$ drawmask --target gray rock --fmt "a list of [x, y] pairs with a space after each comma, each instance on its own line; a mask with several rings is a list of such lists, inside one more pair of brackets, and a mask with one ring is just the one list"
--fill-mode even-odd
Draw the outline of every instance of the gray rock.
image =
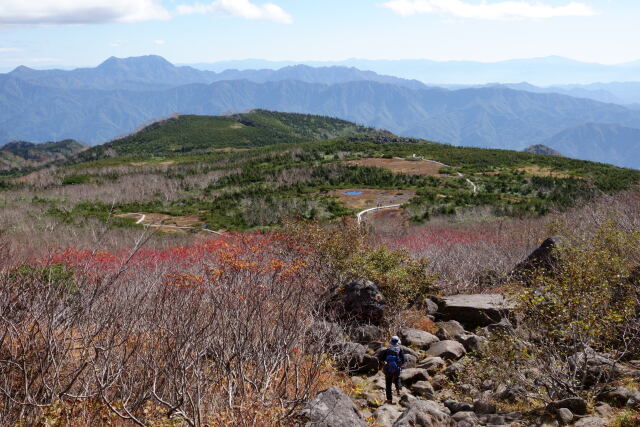
[[423, 349], [427, 349], [431, 345], [440, 340], [436, 336], [427, 332], [421, 330], [410, 328], [403, 328], [399, 331], [399, 335], [404, 344], [415, 346]]
[[558, 419], [558, 420], [561, 424], [566, 425], [572, 422], [574, 417], [573, 413], [568, 409], [566, 408], [559, 408], [556, 412]]
[[442, 322], [437, 322], [436, 325], [438, 327], [436, 335], [440, 340], [455, 340], [459, 337], [466, 334], [464, 327], [456, 320], [452, 320], [448, 321]]
[[366, 348], [360, 344], [356, 343], [347, 342], [333, 346], [332, 351], [334, 354], [339, 368], [346, 370], [352, 375], [363, 374], [373, 374], [379, 370], [379, 359], [366, 353]]
[[402, 413], [396, 406], [387, 404], [380, 407], [376, 410], [374, 414], [375, 418], [375, 425], [382, 427], [391, 427], [396, 420], [400, 417]]
[[580, 415], [587, 415], [587, 403], [584, 399], [577, 397], [572, 397], [574, 398], [569, 398], [552, 402], [547, 405], [547, 410], [551, 413], [555, 413], [558, 409], [563, 408], [569, 409], [573, 414]]
[[306, 421], [304, 425], [308, 427], [344, 427], [359, 426], [366, 427], [367, 425], [363, 420], [357, 408], [351, 399], [337, 387], [332, 387], [318, 394], [315, 398], [308, 402], [300, 412], [300, 414]]
[[456, 320], [470, 329], [474, 329], [477, 327], [483, 327], [498, 322], [512, 311], [515, 305], [500, 294], [477, 294], [475, 295], [458, 295], [446, 297], [442, 299], [442, 303], [439, 307], [439, 315], [442, 320]]
[[448, 340], [444, 341], [441, 341], [431, 345], [427, 351], [427, 355], [434, 357], [440, 357], [446, 360], [456, 360], [461, 358], [466, 352], [466, 351], [463, 345], [456, 341]]
[[465, 334], [457, 338], [457, 341], [461, 343], [464, 347], [467, 352], [471, 352], [478, 351], [487, 341], [487, 339], [474, 334]]
[[447, 367], [444, 372], [445, 375], [449, 378], [453, 380], [457, 378], [458, 374], [462, 371], [464, 367], [461, 363], [453, 363]]
[[419, 381], [428, 381], [430, 377], [428, 371], [424, 369], [416, 368], [409, 368], [407, 369], [403, 369], [400, 375], [401, 382], [403, 386], [408, 387], [415, 383]]
[[395, 427], [441, 427], [454, 426], [455, 422], [451, 419], [449, 415], [440, 408], [434, 401], [415, 400], [410, 405], [400, 417], [393, 425]]
[[631, 390], [623, 386], [616, 387], [610, 388], [598, 395], [598, 398], [614, 406], [619, 408], [625, 406], [627, 402], [632, 396], [634, 392]]
[[405, 363], [404, 367], [407, 368], [413, 368], [417, 367], [417, 357], [413, 355], [409, 354], [405, 354]]
[[483, 414], [478, 416], [479, 421], [484, 424], [488, 426], [501, 426], [505, 425], [506, 421], [505, 417], [501, 415], [495, 414]]
[[472, 412], [465, 411], [463, 412], [458, 412], [451, 416], [451, 419], [457, 423], [455, 427], [475, 427], [480, 425], [480, 421], [479, 421], [477, 416]]
[[423, 397], [427, 399], [433, 399], [435, 392], [432, 385], [427, 381], [418, 381], [411, 385], [410, 389], [412, 393], [416, 396]]
[[401, 348], [405, 354], [405, 355], [409, 354], [415, 356], [417, 359], [418, 357], [418, 353], [412, 349], [403, 345], [400, 345]]
[[434, 388], [434, 390], [438, 391], [444, 389], [448, 384], [448, 379], [445, 375], [441, 374], [435, 374], [431, 379], [431, 383]]
[[372, 281], [361, 279], [352, 282], [337, 291], [332, 300], [332, 304], [343, 319], [347, 321], [354, 321], [361, 324], [366, 324], [379, 325], [384, 317], [385, 303], [384, 297], [377, 287]]
[[424, 302], [426, 314], [429, 315], [435, 315], [438, 311], [438, 304], [431, 299], [432, 298], [426, 298]]
[[586, 417], [581, 419], [574, 423], [574, 427], [604, 427], [609, 425], [608, 420], [603, 418], [597, 417]]
[[503, 415], [507, 421], [515, 421], [523, 419], [523, 413], [518, 411], [513, 411], [515, 412], [510, 412]]
[[595, 406], [594, 410], [597, 414], [603, 417], [607, 417], [611, 415], [613, 412], [613, 408], [608, 404], [606, 403], [600, 402]]
[[429, 357], [420, 361], [416, 366], [419, 368], [425, 369], [432, 375], [440, 371], [446, 367], [446, 362], [440, 357]]
[[597, 383], [605, 383], [614, 380], [624, 373], [625, 369], [623, 368], [606, 354], [599, 353], [589, 347], [585, 347], [584, 349], [569, 357], [568, 360], [570, 368], [577, 373], [579, 378], [585, 376], [585, 386], [591, 386]]
[[496, 406], [493, 403], [481, 400], [476, 400], [473, 404], [473, 412], [479, 415], [494, 414], [495, 414], [496, 410]]
[[526, 395], [526, 391], [520, 386], [512, 386], [500, 385], [493, 396], [493, 398], [498, 400], [511, 402], [512, 403], [516, 402], [520, 396]]
[[473, 405], [464, 402], [460, 402], [450, 399], [443, 402], [445, 407], [449, 409], [453, 415], [459, 412], [470, 412], [475, 414], [473, 411]]
[[382, 332], [378, 326], [372, 325], [363, 325], [355, 328], [351, 331], [350, 335], [353, 340], [354, 341], [361, 344], [367, 344], [375, 341], [381, 338]]
[[400, 405], [406, 408], [410, 406], [410, 405], [413, 401], [418, 400], [415, 396], [414, 396], [410, 394], [406, 393], [401, 395], [399, 402]]
[[483, 327], [484, 335], [490, 336], [493, 334], [505, 334], [512, 335], [515, 333], [514, 328], [512, 324], [509, 319], [505, 317], [498, 322], [489, 325], [484, 328]]

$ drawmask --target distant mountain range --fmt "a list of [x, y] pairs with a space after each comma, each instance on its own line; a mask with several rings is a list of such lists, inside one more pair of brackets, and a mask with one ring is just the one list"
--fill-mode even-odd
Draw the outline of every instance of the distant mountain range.
[[219, 73], [200, 70], [187, 66], [175, 66], [162, 57], [150, 55], [145, 57], [121, 58], [111, 57], [95, 68], [83, 68], [72, 70], [37, 70], [21, 66], [6, 75], [27, 82], [49, 87], [65, 89], [132, 90], [139, 91], [161, 89], [197, 83], [208, 84], [221, 81], [238, 80], [247, 80], [260, 83], [275, 81], [298, 80], [310, 83], [333, 84], [355, 81], [373, 81], [392, 84], [410, 88], [425, 88], [424, 84], [414, 80], [408, 80], [390, 76], [382, 76], [370, 71], [362, 71], [355, 68], [337, 67], [328, 67], [314, 68], [303, 65], [288, 66], [277, 70], [266, 69], [254, 70], [227, 70]]
[[640, 109], [539, 90], [494, 85], [457, 89], [429, 87], [417, 82], [350, 68], [316, 68], [298, 66], [275, 70], [208, 72], [189, 67], [176, 67], [158, 56], [123, 59], [111, 58], [94, 69], [36, 71], [21, 67], [8, 74], [0, 75], [0, 142], [16, 140], [45, 141], [72, 138], [96, 144], [130, 133], [144, 123], [174, 114], [220, 115], [259, 108], [280, 111], [326, 115], [352, 121], [366, 126], [387, 129], [397, 134], [468, 146], [521, 150], [533, 144], [544, 144], [568, 156], [640, 168], [640, 156], [629, 157], [630, 150], [638, 144], [632, 131], [612, 131], [618, 129], [640, 130]]
[[615, 82], [638, 81], [640, 77], [640, 61], [611, 65], [583, 62], [556, 56], [539, 58], [517, 59], [494, 62], [460, 61], [438, 61], [423, 59], [382, 60], [352, 59], [337, 61], [304, 61], [300, 62], [282, 61], [270, 61], [254, 59], [235, 61], [226, 61], [204, 64], [192, 64], [198, 69], [220, 71], [230, 69], [276, 69], [301, 63], [312, 67], [329, 66], [353, 67], [408, 79], [415, 79], [431, 85], [452, 84], [477, 85], [495, 82], [510, 83], [527, 82], [540, 86], [587, 84], [598, 82]]

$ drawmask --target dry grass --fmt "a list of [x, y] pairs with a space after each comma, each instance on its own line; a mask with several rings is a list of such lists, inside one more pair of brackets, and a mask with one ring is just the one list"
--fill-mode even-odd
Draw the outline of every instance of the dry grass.
[[[373, 208], [377, 206], [381, 206], [406, 203], [416, 195], [415, 191], [411, 190], [389, 190], [354, 188], [353, 189], [333, 190], [329, 194], [337, 197], [339, 201], [347, 207], [353, 209], [362, 209]], [[361, 194], [353, 195], [346, 194], [350, 192], [361, 192]]]
[[364, 158], [354, 161], [345, 162], [347, 163], [345, 164], [372, 167], [376, 167], [388, 169], [395, 173], [401, 173], [409, 175], [434, 176], [439, 177], [444, 176], [439, 172], [443, 165], [425, 161], [413, 161], [396, 158]]
[[562, 172], [554, 171], [548, 168], [543, 167], [537, 165], [529, 166], [516, 169], [526, 173], [530, 175], [543, 177], [566, 178], [577, 178], [577, 176], [569, 174]]

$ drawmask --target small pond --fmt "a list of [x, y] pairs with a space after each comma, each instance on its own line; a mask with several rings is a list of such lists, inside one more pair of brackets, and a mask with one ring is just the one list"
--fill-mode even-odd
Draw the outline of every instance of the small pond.
[[349, 191], [344, 193], [344, 194], [351, 196], [355, 196], [363, 194], [363, 191]]

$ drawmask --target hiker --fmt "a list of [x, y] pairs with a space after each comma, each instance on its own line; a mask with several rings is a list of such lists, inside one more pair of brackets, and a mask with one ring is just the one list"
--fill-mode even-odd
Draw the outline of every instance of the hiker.
[[385, 375], [386, 391], [386, 395], [387, 403], [392, 403], [392, 384], [395, 384], [397, 393], [399, 396], [402, 387], [400, 380], [400, 375], [402, 368], [405, 363], [405, 358], [404, 353], [400, 346], [401, 343], [399, 337], [393, 336], [390, 341], [390, 346], [380, 353], [379, 360], [384, 363], [383, 371]]

